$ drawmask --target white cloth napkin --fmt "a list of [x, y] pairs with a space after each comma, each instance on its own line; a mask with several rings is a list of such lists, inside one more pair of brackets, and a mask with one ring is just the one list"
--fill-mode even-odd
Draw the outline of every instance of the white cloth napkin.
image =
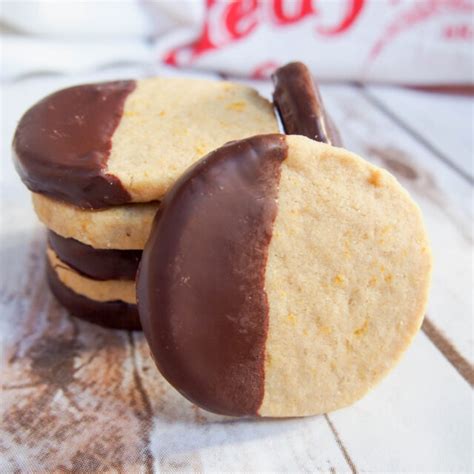
[[472, 45], [474, 2], [470, 0], [238, 0], [230, 2], [225, 0], [140, 1], [136, 0], [73, 2], [38, 1], [34, 2], [4, 2], [0, 18], [10, 29], [25, 34], [4, 36], [2, 78], [9, 79], [39, 72], [67, 73], [82, 72], [125, 64], [146, 63], [152, 65], [163, 61], [174, 66], [220, 72], [235, 76], [259, 78], [268, 76], [275, 67], [293, 60], [301, 60], [307, 63], [318, 78], [409, 84], [474, 84], [474, 49]]

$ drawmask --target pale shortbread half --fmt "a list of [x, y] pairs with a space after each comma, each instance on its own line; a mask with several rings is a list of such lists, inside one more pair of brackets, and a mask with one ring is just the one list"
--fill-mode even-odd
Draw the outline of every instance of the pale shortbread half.
[[289, 155], [282, 165], [277, 216], [269, 249], [265, 284], [269, 305], [269, 329], [266, 347], [265, 374], [265, 394], [259, 413], [263, 416], [299, 416], [325, 413], [348, 405], [359, 399], [395, 365], [416, 334], [422, 322], [427, 302], [432, 262], [430, 248], [419, 208], [391, 174], [374, 166], [352, 153], [298, 136], [288, 136]]
[[136, 89], [127, 97], [122, 118], [112, 138], [112, 149], [108, 160], [107, 171], [116, 176], [131, 195], [133, 202], [145, 202], [159, 200], [185, 169], [201, 157], [227, 142], [259, 134], [278, 132], [278, 126], [271, 104], [250, 87], [229, 82], [197, 79], [157, 77], [137, 81]]
[[85, 210], [40, 194], [32, 193], [32, 198], [35, 211], [41, 222], [54, 232], [66, 238], [73, 238], [87, 245], [100, 249], [142, 250], [150, 233], [153, 220], [159, 205], [157, 202], [126, 205], [97, 210]]
[[64, 262], [60, 260], [56, 253], [51, 248], [47, 248], [47, 257], [51, 266], [56, 273], [60, 281], [66, 286], [78, 294], [86, 297], [97, 302], [122, 301], [132, 304], [136, 304], [135, 281], [119, 280], [105, 280], [105, 281], [90, 279], [78, 273]]

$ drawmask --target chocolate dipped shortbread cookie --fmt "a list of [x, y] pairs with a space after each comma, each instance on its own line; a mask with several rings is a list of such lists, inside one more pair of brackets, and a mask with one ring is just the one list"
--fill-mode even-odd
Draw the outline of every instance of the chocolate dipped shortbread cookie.
[[231, 415], [300, 416], [322, 413], [344, 407], [359, 399], [395, 365], [421, 325], [426, 305], [431, 271], [431, 253], [419, 209], [393, 176], [352, 153], [299, 136], [262, 135], [231, 143], [213, 152], [186, 173], [163, 199], [140, 264], [137, 295], [142, 325], [159, 370], [175, 388], [196, 404], [213, 412]]
[[13, 143], [16, 165], [22, 179], [29, 189], [81, 208], [97, 209], [137, 202], [147, 202], [159, 200], [166, 190], [187, 167], [202, 156], [230, 140], [238, 139], [259, 133], [269, 133], [279, 131], [271, 104], [250, 87], [223, 81], [159, 77], [149, 79], [82, 85], [62, 90], [47, 97], [28, 110], [18, 124]]

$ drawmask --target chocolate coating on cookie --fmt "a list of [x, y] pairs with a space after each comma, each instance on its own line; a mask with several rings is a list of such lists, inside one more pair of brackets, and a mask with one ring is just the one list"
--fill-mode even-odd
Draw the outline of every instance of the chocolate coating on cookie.
[[77, 293], [62, 283], [48, 260], [46, 261], [46, 275], [51, 291], [59, 302], [70, 311], [72, 315], [89, 322], [110, 328], [129, 330], [141, 330], [140, 320], [138, 314], [137, 305], [118, 300], [103, 302], [93, 300]]
[[264, 396], [264, 361], [269, 309], [264, 284], [268, 248], [277, 211], [277, 196], [281, 165], [287, 154], [286, 136], [274, 134], [258, 136], [230, 143], [209, 154], [186, 172], [167, 194], [158, 211], [150, 238], [145, 248], [138, 275], [137, 296], [141, 321], [157, 366], [170, 383], [191, 401], [208, 410], [227, 415], [256, 415]]
[[61, 260], [83, 275], [98, 280], [111, 280], [115, 279], [124, 280], [134, 280], [137, 272], [142, 252], [139, 250], [131, 250], [97, 249], [71, 238], [65, 238], [49, 230], [48, 235], [48, 240], [51, 247]]
[[14, 137], [13, 146], [16, 167], [23, 181], [31, 191], [45, 194], [83, 208], [102, 208], [112, 205], [120, 205], [130, 201], [130, 196], [117, 177], [106, 172], [106, 167], [112, 144], [112, 136], [120, 121], [123, 111], [125, 100], [135, 87], [135, 81], [118, 81], [106, 83], [83, 85], [62, 90], [43, 99], [26, 112], [20, 121]]
[[315, 140], [337, 146], [341, 145], [341, 139], [337, 130], [324, 108], [318, 89], [307, 67], [302, 62], [294, 62], [286, 65], [276, 70], [272, 77], [275, 88], [273, 95], [274, 103], [278, 109], [283, 123], [286, 134], [302, 135]]

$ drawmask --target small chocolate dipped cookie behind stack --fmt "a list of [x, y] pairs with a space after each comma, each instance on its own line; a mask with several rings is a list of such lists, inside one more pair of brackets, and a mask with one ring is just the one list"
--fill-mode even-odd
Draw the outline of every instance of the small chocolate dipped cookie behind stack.
[[187, 167], [203, 155], [229, 141], [257, 134], [278, 131], [271, 104], [251, 88], [227, 82], [176, 78], [151, 78], [137, 81], [121, 81], [77, 86], [54, 93], [36, 104], [22, 117], [15, 133], [13, 144], [16, 167], [23, 181], [32, 192], [34, 208], [41, 221], [48, 227], [47, 272], [51, 289], [60, 302], [76, 316], [109, 327], [127, 329], [140, 329], [135, 296], [135, 276], [142, 250], [147, 240], [160, 199], [168, 188]]

